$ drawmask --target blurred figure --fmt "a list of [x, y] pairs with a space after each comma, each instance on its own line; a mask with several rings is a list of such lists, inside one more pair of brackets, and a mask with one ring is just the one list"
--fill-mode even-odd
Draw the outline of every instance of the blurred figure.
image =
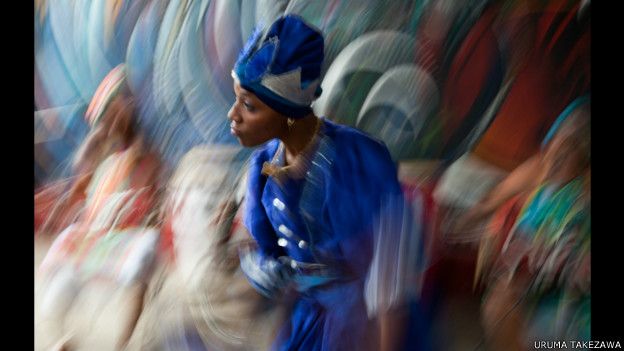
[[309, 105], [320, 95], [320, 71], [324, 56], [324, 36], [297, 16], [287, 15], [278, 19], [264, 32], [256, 31], [248, 41], [233, 70], [236, 101], [228, 113], [232, 134], [246, 147], [262, 146], [252, 155], [244, 210], [244, 223], [256, 242], [241, 249], [241, 268], [253, 286], [264, 295], [290, 307], [290, 313], [272, 346], [276, 350], [393, 350], [415, 347], [405, 331], [409, 313], [405, 306], [417, 283], [409, 278], [417, 258], [410, 250], [414, 241], [412, 219], [397, 178], [397, 170], [385, 145], [360, 132], [315, 116]]
[[55, 235], [76, 220], [85, 203], [87, 190], [96, 169], [109, 156], [128, 147], [134, 137], [133, 126], [130, 125], [133, 102], [127, 91], [119, 95], [119, 90], [127, 89], [125, 85], [125, 74], [123, 66], [118, 66], [105, 77], [95, 93], [85, 114], [85, 118], [91, 128], [73, 157], [72, 168], [73, 176], [69, 179], [58, 181], [43, 188], [35, 196], [35, 233]]
[[267, 350], [273, 339], [281, 317], [281, 310], [253, 289], [239, 268], [238, 246], [252, 240], [245, 231], [241, 230], [237, 215], [244, 187], [243, 175], [240, 171], [249, 153], [239, 147], [212, 144], [193, 148], [181, 160], [168, 185], [164, 206], [163, 236], [171, 235], [172, 262], [168, 267], [166, 280], [156, 299], [146, 308], [144, 323], [137, 327], [138, 338], [132, 340], [132, 349], [196, 350], [193, 345], [202, 345], [199, 349], [216, 350]]
[[86, 114], [92, 129], [76, 156], [74, 166], [77, 172], [86, 176], [83, 182], [76, 190], [84, 199], [85, 204], [76, 221], [63, 230], [53, 243], [40, 266], [39, 273], [42, 279], [41, 320], [56, 324], [58, 336], [62, 338], [58, 347], [63, 349], [82, 348], [90, 349], [89, 345], [81, 345], [80, 337], [73, 337], [85, 329], [84, 322], [72, 325], [66, 317], [78, 298], [88, 301], [82, 308], [89, 308], [99, 299], [110, 300], [112, 296], [98, 296], [98, 289], [121, 289], [122, 305], [129, 308], [128, 319], [109, 327], [113, 329], [122, 324], [116, 347], [122, 348], [131, 335], [142, 308], [144, 295], [159, 241], [159, 229], [155, 227], [157, 216], [160, 161], [157, 156], [150, 152], [135, 124], [133, 99], [125, 82], [124, 68], [122, 64], [109, 73], [96, 92]]
[[486, 336], [492, 349], [528, 349], [527, 340], [588, 340], [590, 327], [589, 314], [590, 288], [590, 152], [590, 105], [587, 98], [578, 98], [557, 119], [547, 136], [540, 152], [513, 171], [461, 220], [459, 226], [468, 226], [485, 218], [490, 218], [485, 235], [481, 241], [475, 279], [484, 281], [487, 289], [482, 311]]

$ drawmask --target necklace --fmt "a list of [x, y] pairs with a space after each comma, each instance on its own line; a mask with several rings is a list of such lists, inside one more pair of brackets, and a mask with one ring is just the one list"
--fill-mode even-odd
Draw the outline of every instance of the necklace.
[[284, 154], [285, 147], [283, 142], [281, 142], [274, 156], [270, 162], [264, 161], [261, 173], [265, 175], [281, 179], [286, 176], [292, 176], [298, 179], [304, 172], [302, 171], [306, 168], [307, 164], [305, 155], [307, 155], [315, 144], [315, 140], [317, 140], [320, 128], [322, 122], [320, 118], [317, 118], [315, 124], [314, 129], [309, 140], [303, 148], [297, 154], [293, 162], [286, 166], [280, 166], [278, 165], [280, 157]]

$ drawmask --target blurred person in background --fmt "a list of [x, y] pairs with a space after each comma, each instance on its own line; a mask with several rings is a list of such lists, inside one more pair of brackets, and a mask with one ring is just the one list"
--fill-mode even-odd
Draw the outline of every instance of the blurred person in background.
[[98, 166], [109, 156], [128, 147], [134, 137], [133, 126], [129, 125], [131, 109], [128, 105], [133, 104], [132, 99], [127, 91], [121, 94], [117, 94], [120, 89], [124, 89], [124, 79], [123, 66], [119, 66], [105, 77], [95, 92], [85, 114], [90, 130], [74, 155], [72, 162], [72, 177], [45, 186], [35, 194], [35, 234], [55, 235], [75, 221], [85, 204], [87, 188]]
[[182, 158], [168, 183], [163, 205], [164, 218], [162, 226], [162, 240], [171, 252], [166, 265], [166, 279], [159, 290], [158, 295], [145, 309], [135, 335], [130, 343], [130, 349], [209, 350], [231, 351], [253, 350], [264, 351], [268, 349], [281, 319], [283, 311], [253, 288], [239, 268], [238, 245], [252, 240], [240, 224], [240, 205], [245, 187], [242, 169], [249, 155], [248, 151], [234, 145], [205, 144], [193, 148]]
[[[148, 279], [152, 269], [159, 239], [159, 230], [155, 225], [157, 221], [160, 161], [158, 157], [150, 151], [139, 131], [134, 116], [134, 102], [126, 83], [124, 66], [120, 65], [113, 69], [104, 79], [95, 94], [86, 114], [91, 130], [75, 157], [74, 168], [85, 177], [75, 189], [84, 200], [84, 205], [75, 221], [59, 234], [48, 251], [39, 269], [41, 281], [40, 323], [55, 323], [59, 349], [90, 348], [80, 344], [79, 337], [74, 337], [87, 327], [84, 318], [90, 314], [82, 309], [95, 305], [92, 299], [98, 297], [104, 301], [112, 300], [112, 296], [103, 293], [87, 296], [85, 287], [102, 283], [107, 287], [120, 288], [122, 303], [128, 312], [126, 321], [119, 314], [120, 324], [106, 326], [112, 329], [122, 326], [116, 347], [122, 348], [131, 335], [142, 308]], [[72, 325], [68, 320], [68, 314], [79, 298], [88, 301], [77, 313], [82, 320]]]
[[488, 342], [493, 349], [528, 349], [527, 340], [589, 340], [590, 322], [590, 201], [591, 152], [590, 147], [590, 105], [588, 96], [574, 101], [561, 113], [544, 140], [541, 151], [512, 172], [460, 221], [459, 226], [468, 226], [477, 221], [488, 220], [487, 231], [481, 241], [475, 279], [484, 281], [486, 291], [482, 309], [482, 318]]
[[406, 331], [409, 314], [405, 306], [416, 284], [410, 279], [415, 263], [415, 252], [408, 252], [413, 233], [411, 220], [397, 176], [397, 169], [383, 143], [353, 129], [314, 115], [309, 105], [321, 94], [320, 75], [324, 54], [323, 34], [293, 14], [278, 18], [266, 31], [257, 31], [250, 37], [233, 70], [236, 100], [228, 114], [232, 133], [244, 147], [259, 147], [251, 157], [244, 206], [243, 222], [256, 242], [241, 248], [241, 268], [253, 286], [265, 296], [290, 306], [290, 314], [271, 347], [277, 350], [393, 350], [417, 347], [408, 337], [416, 337]]

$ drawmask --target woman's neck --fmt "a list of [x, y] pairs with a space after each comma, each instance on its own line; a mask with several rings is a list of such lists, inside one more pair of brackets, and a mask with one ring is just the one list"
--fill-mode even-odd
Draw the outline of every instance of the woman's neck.
[[290, 128], [286, 135], [280, 138], [284, 145], [285, 149], [285, 161], [287, 165], [292, 163], [295, 159], [312, 141], [317, 131], [317, 124], [322, 122], [312, 113], [308, 115], [295, 121], [295, 122]]

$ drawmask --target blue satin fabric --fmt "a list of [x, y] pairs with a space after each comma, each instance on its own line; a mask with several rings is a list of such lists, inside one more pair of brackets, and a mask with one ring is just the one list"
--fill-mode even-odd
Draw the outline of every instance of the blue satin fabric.
[[[385, 145], [354, 129], [323, 120], [320, 130], [321, 138], [305, 178], [280, 181], [261, 173], [263, 163], [273, 161], [279, 146], [279, 140], [273, 140], [254, 152], [251, 159], [244, 218], [244, 223], [258, 244], [260, 255], [267, 259], [278, 261], [286, 256], [301, 263], [322, 264], [340, 275], [329, 283], [303, 290], [298, 296], [289, 317], [274, 343], [275, 350], [360, 350], [377, 349], [376, 323], [367, 317], [364, 295], [364, 283], [373, 253], [373, 222], [384, 196], [402, 196], [396, 168]], [[295, 270], [292, 280], [302, 279]]]

